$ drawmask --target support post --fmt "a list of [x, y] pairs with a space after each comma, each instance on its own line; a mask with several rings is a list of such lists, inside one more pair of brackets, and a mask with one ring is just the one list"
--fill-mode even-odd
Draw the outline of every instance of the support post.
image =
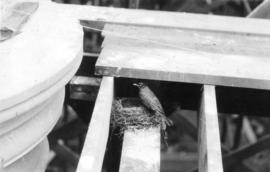
[[114, 81], [113, 77], [103, 77], [98, 95], [95, 106], [89, 126], [81, 156], [79, 162], [76, 172], [101, 172], [104, 157], [108, 138], [109, 133], [110, 117], [113, 98], [114, 86]]
[[218, 117], [216, 103], [216, 101], [215, 86], [205, 85], [204, 84], [203, 89], [201, 101], [199, 112], [199, 118], [198, 122], [199, 130], [199, 139], [198, 137], [199, 143], [199, 172], [223, 172], [223, 171], [221, 148], [219, 130]]
[[125, 131], [124, 136], [122, 152], [120, 167], [120, 168], [119, 172], [125, 172], [129, 171], [136, 172], [160, 172], [160, 129], [159, 127], [157, 128], [152, 128], [143, 130], [129, 131]]

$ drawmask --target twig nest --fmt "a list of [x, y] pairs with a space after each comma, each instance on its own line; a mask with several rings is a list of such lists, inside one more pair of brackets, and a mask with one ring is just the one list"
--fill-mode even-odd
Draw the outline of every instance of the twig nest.
[[111, 119], [111, 123], [113, 127], [114, 128], [119, 126], [122, 133], [125, 130], [138, 130], [151, 128], [159, 126], [161, 121], [160, 117], [156, 116], [153, 112], [151, 112], [141, 103], [140, 99], [136, 98], [116, 98], [113, 103]]

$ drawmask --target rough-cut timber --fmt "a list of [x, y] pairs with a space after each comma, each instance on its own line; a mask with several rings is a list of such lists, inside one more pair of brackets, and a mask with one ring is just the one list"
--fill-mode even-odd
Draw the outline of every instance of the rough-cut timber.
[[96, 64], [96, 74], [113, 76], [171, 81], [208, 84], [251, 88], [266, 89], [270, 89], [270, 74], [269, 70], [270, 60], [270, 50], [268, 47], [270, 40], [269, 36], [264, 37], [256, 35], [234, 34], [219, 32], [212, 32], [188, 30], [156, 28], [132, 26], [106, 25], [103, 34], [106, 36], [103, 44], [103, 49]]
[[199, 111], [199, 117], [198, 121], [199, 127], [199, 137], [198, 141], [199, 149], [199, 172], [223, 172], [223, 170], [221, 148], [219, 132], [218, 117], [216, 104], [215, 87], [213, 86], [208, 85], [204, 85], [202, 94], [201, 103]]
[[126, 172], [130, 171], [135, 172], [160, 172], [160, 128], [149, 128], [151, 129], [146, 129], [131, 131], [127, 130], [124, 134], [123, 145], [121, 157], [120, 168], [119, 172]]
[[67, 17], [76, 18], [79, 20], [92, 21], [90, 26], [98, 26], [98, 28], [102, 28], [105, 23], [114, 23], [126, 25], [131, 25], [150, 26], [172, 28], [198, 30], [236, 33], [251, 34], [270, 35], [270, 29], [269, 31], [270, 24], [268, 21], [261, 19], [247, 19], [239, 17], [234, 17], [200, 14], [183, 13], [179, 12], [172, 12], [144, 10], [116, 8], [106, 7], [83, 6], [79, 5], [63, 5], [55, 4], [51, 6], [51, 10], [56, 11], [65, 14]]
[[101, 172], [107, 141], [109, 133], [110, 118], [113, 99], [114, 85], [114, 79], [111, 77], [103, 77], [96, 102], [95, 106], [89, 126], [84, 145], [76, 172]]

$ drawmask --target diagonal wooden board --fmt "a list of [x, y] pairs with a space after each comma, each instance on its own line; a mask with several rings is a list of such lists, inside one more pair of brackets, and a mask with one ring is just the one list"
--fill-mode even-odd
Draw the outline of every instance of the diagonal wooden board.
[[162, 28], [194, 29], [201, 30], [205, 30], [222, 32], [241, 33], [246, 34], [246, 33], [250, 34], [269, 35], [270, 33], [269, 26], [270, 28], [270, 22], [266, 20], [260, 19], [247, 19], [239, 17], [220, 16], [216, 15], [197, 14], [178, 12], [158, 11], [148, 10], [126, 9], [122, 8], [100, 7], [91, 6], [73, 5], [60, 5], [55, 3], [52, 7], [59, 13], [65, 14], [67, 18], [68, 17], [74, 17], [79, 20], [90, 21], [90, 24], [93, 24], [99, 28], [101, 28], [107, 23], [113, 23], [127, 25], [148, 26], [152, 26]]
[[148, 79], [195, 83], [242, 87], [262, 89], [270, 89], [270, 49], [268, 48], [270, 44], [270, 36], [261, 36], [253, 34], [249, 34], [192, 30], [160, 28], [136, 26], [130, 26], [107, 24], [104, 29], [103, 34], [105, 37], [103, 44], [103, 49], [96, 64], [96, 73], [98, 74], [119, 77], [124, 77]]

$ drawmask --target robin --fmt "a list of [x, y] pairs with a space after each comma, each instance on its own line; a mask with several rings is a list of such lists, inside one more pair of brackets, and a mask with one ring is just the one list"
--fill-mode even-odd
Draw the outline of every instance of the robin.
[[143, 105], [146, 107], [156, 115], [160, 117], [161, 119], [161, 128], [166, 145], [167, 145], [166, 139], [167, 140], [166, 126], [172, 126], [173, 124], [172, 120], [168, 119], [165, 115], [165, 113], [160, 102], [156, 96], [147, 85], [141, 82], [138, 83], [134, 83], [133, 85], [139, 88], [139, 94], [140, 100], [141, 100]]

